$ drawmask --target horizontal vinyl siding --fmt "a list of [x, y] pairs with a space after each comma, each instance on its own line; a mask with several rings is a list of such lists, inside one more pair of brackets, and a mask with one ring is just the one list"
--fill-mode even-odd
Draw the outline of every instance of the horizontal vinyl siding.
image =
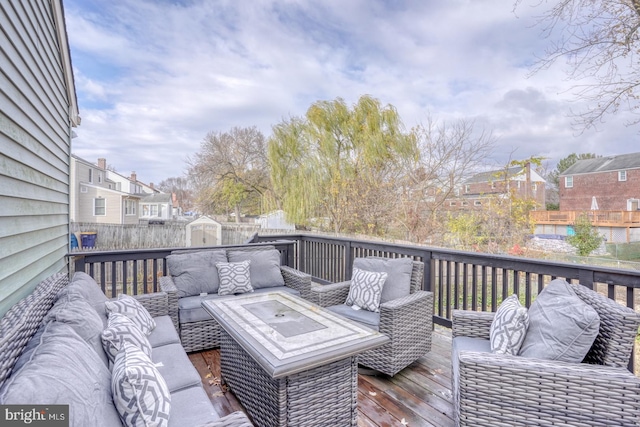
[[40, 281], [54, 273], [67, 270], [69, 206], [69, 162], [70, 152], [69, 119], [69, 101], [50, 1], [13, 0], [0, 2], [0, 285], [0, 315], [7, 311], [10, 306], [29, 293]]

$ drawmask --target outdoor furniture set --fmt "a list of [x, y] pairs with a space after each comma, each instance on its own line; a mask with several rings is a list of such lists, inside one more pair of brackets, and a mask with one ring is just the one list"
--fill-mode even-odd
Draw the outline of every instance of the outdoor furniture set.
[[139, 425], [220, 427], [224, 426], [247, 427], [252, 425], [244, 413], [237, 412], [221, 418], [216, 412], [203, 387], [200, 378], [181, 345], [172, 320], [168, 315], [168, 300], [165, 292], [108, 300], [96, 282], [85, 273], [76, 272], [70, 283], [66, 274], [57, 274], [40, 283], [31, 294], [14, 305], [0, 320], [0, 404], [34, 405], [33, 411], [47, 413], [52, 405], [68, 405], [68, 425], [76, 427], [94, 426]]
[[529, 426], [636, 426], [640, 425], [640, 380], [627, 369], [640, 322], [640, 314], [581, 285], [570, 284], [560, 278], [550, 282], [539, 294], [529, 309], [523, 308], [515, 295], [504, 300], [495, 313], [453, 310], [452, 388], [456, 426]]

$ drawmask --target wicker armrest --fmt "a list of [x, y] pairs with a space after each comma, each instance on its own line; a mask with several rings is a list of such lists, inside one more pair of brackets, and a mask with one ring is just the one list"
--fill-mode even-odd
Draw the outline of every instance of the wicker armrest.
[[244, 413], [240, 411], [236, 411], [218, 420], [209, 422], [199, 426], [200, 427], [253, 427], [253, 425], [248, 418]]
[[403, 335], [410, 336], [415, 329], [426, 328], [431, 334], [433, 314], [433, 304], [434, 296], [432, 292], [422, 291], [416, 291], [410, 295], [387, 302], [380, 305], [380, 318], [379, 331], [390, 336], [392, 339], [403, 339]]
[[490, 329], [494, 316], [494, 312], [481, 312], [465, 310], [452, 310], [452, 337], [463, 336], [467, 337], [489, 339], [490, 337]]
[[177, 331], [179, 329], [178, 306], [178, 290], [175, 285], [171, 276], [163, 276], [159, 278], [159, 285], [161, 290], [167, 294], [168, 304], [168, 314], [172, 319]]
[[157, 292], [151, 293], [132, 296], [136, 299], [145, 307], [152, 317], [156, 317], [166, 315], [168, 315], [168, 303], [167, 294], [164, 292]]
[[497, 425], [502, 423], [548, 425], [560, 422], [566, 425], [640, 425], [640, 380], [626, 369], [581, 363], [571, 363], [494, 354], [462, 351], [458, 356], [459, 387], [457, 399], [460, 406], [460, 419], [465, 421], [464, 425]]
[[312, 286], [310, 292], [311, 294], [310, 301], [320, 306], [325, 307], [342, 304], [345, 302], [348, 295], [351, 282], [348, 281], [329, 284]]
[[300, 296], [305, 299], [309, 300], [310, 296], [311, 288], [311, 275], [302, 272], [296, 269], [286, 266], [281, 266], [280, 269], [285, 282], [285, 286], [295, 289], [300, 292]]

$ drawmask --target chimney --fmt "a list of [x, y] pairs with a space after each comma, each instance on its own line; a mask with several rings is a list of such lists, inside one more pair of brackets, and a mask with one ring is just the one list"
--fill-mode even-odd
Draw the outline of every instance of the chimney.
[[137, 176], [135, 171], [132, 171], [131, 173], [130, 180], [134, 182], [137, 182]]
[[101, 170], [105, 170], [107, 169], [107, 165], [106, 160], [105, 158], [98, 158], [98, 160], [97, 164], [98, 168], [103, 169]]
[[152, 181], [150, 184], [149, 182], [149, 186], [151, 189], [155, 189], [154, 184]]

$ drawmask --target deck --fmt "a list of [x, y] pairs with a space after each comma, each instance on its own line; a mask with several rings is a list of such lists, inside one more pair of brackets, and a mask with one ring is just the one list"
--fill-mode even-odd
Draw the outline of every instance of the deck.
[[[358, 427], [388, 426], [433, 426], [444, 427], [453, 426], [452, 413], [450, 351], [451, 353], [451, 337], [450, 330], [436, 326], [433, 336], [432, 351], [393, 377], [383, 376], [359, 375], [358, 386]], [[191, 353], [189, 357], [201, 376], [203, 385], [218, 413], [224, 415], [239, 410], [243, 410], [242, 406], [233, 394], [220, 384], [220, 355], [218, 350], [210, 350], [201, 352]]]

